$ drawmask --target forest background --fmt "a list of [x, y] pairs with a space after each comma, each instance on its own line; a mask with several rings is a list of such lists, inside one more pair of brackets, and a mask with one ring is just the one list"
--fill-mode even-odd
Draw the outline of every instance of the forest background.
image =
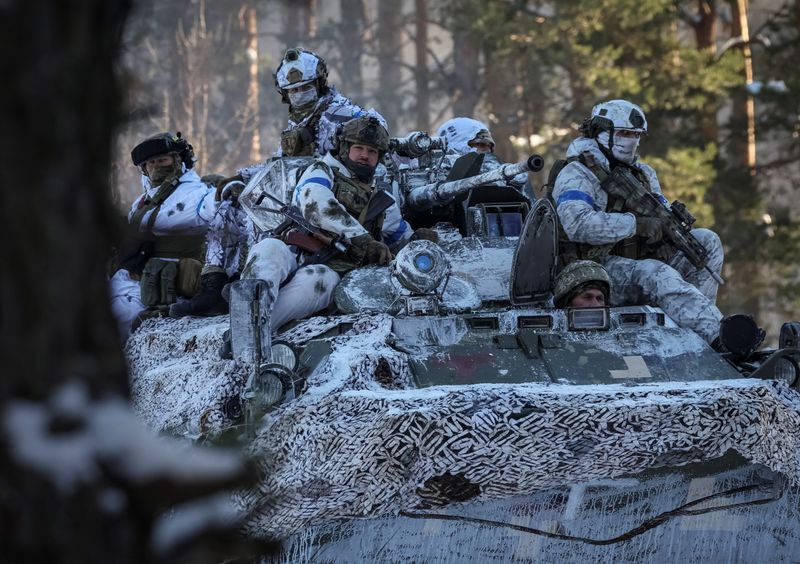
[[[624, 98], [642, 105], [648, 117], [649, 133], [639, 148], [644, 160], [657, 168], [666, 198], [683, 200], [702, 225], [716, 229], [725, 244], [727, 284], [720, 289], [719, 304], [724, 313], [748, 312], [767, 328], [774, 344], [781, 321], [800, 318], [800, 206], [796, 198], [800, 167], [800, 0], [766, 0], [749, 6], [746, 0], [561, 0], [554, 2], [507, 0], [146, 0], [135, 3], [125, 31], [120, 71], [125, 78], [126, 118], [116, 135], [112, 180], [119, 209], [126, 209], [141, 190], [136, 169], [130, 164], [129, 151], [140, 139], [157, 131], [181, 131], [195, 147], [200, 173], [229, 173], [273, 155], [288, 113], [274, 87], [272, 75], [286, 49], [300, 45], [326, 58], [332, 83], [361, 106], [373, 106], [387, 118], [393, 136], [416, 130], [432, 131], [452, 116], [471, 116], [489, 123], [501, 158], [511, 162], [535, 151], [544, 155], [548, 165], [560, 158], [593, 104], [605, 99]], [[546, 181], [542, 174], [532, 179], [537, 188]]]

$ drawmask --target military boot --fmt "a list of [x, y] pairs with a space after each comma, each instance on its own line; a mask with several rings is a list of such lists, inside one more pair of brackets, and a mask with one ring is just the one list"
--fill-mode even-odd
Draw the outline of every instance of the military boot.
[[228, 281], [227, 275], [222, 272], [211, 272], [202, 275], [200, 279], [200, 288], [197, 294], [189, 300], [170, 305], [169, 313], [170, 317], [179, 318], [186, 316], [196, 316], [203, 317], [227, 314], [229, 310], [228, 302], [222, 297], [222, 289]]

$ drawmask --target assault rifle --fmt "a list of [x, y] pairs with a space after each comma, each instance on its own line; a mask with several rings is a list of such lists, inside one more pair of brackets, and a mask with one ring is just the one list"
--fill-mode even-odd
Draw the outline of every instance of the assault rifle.
[[691, 234], [691, 228], [695, 221], [694, 217], [686, 208], [684, 204], [676, 200], [668, 210], [653, 194], [649, 192], [627, 167], [617, 166], [602, 183], [603, 189], [609, 194], [625, 200], [627, 208], [639, 215], [646, 217], [654, 217], [664, 220], [667, 226], [664, 231], [664, 238], [678, 250], [683, 252], [692, 265], [699, 269], [705, 268], [717, 283], [724, 284], [724, 280], [708, 266], [708, 250]]
[[[276, 236], [287, 235], [283, 238], [287, 244], [294, 245], [313, 253], [319, 252], [327, 246], [342, 253], [347, 253], [348, 247], [339, 237], [332, 237], [324, 231], [307, 221], [298, 207], [290, 204], [285, 204], [265, 191], [256, 202], [256, 205], [260, 205], [265, 197], [277, 204], [280, 208], [261, 208], [265, 211], [280, 214], [287, 219], [274, 230]], [[295, 225], [296, 229], [289, 231]]]

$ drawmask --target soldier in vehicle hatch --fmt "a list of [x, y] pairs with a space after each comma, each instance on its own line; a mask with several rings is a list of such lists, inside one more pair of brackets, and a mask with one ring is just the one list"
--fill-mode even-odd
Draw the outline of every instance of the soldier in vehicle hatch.
[[646, 302], [660, 307], [679, 324], [693, 330], [711, 344], [717, 339], [722, 314], [715, 304], [719, 277], [723, 261], [722, 244], [715, 233], [707, 229], [692, 229], [691, 233], [708, 253], [707, 269], [698, 269], [680, 252], [666, 240], [667, 223], [660, 217], [647, 217], [632, 211], [626, 198], [614, 194], [608, 183], [617, 167], [624, 167], [619, 173], [629, 172], [668, 210], [670, 206], [663, 196], [655, 170], [638, 160], [637, 150], [641, 136], [647, 132], [647, 122], [641, 107], [624, 100], [613, 100], [596, 105], [582, 127], [583, 136], [573, 141], [567, 151], [567, 162], [554, 181], [552, 195], [563, 231], [559, 234], [559, 257], [562, 266], [578, 259], [596, 260], [605, 267], [613, 284], [611, 306]]
[[[369, 264], [387, 265], [393, 257], [391, 248], [398, 249], [412, 238], [412, 230], [402, 217], [398, 206], [389, 193], [374, 189], [374, 175], [378, 163], [388, 149], [389, 134], [378, 114], [360, 116], [344, 123], [337, 136], [337, 147], [304, 171], [294, 191], [293, 202], [301, 211], [306, 222], [316, 229], [316, 244], [292, 230], [280, 234], [281, 238], [265, 238], [251, 248], [241, 277], [265, 280], [270, 287], [271, 323], [273, 330], [290, 320], [300, 319], [328, 306], [340, 277], [354, 268]], [[347, 251], [338, 250], [332, 245], [319, 243], [327, 239], [341, 243]]]
[[609, 276], [603, 266], [593, 261], [579, 260], [571, 263], [561, 270], [555, 279], [553, 290], [555, 307], [560, 308], [580, 308], [601, 307], [608, 306], [611, 283]]
[[[495, 142], [487, 125], [481, 121], [466, 117], [454, 117], [441, 124], [438, 129], [437, 135], [446, 139], [448, 146], [448, 153], [458, 156], [471, 152], [483, 154], [483, 160], [481, 166], [481, 173], [495, 169], [505, 163], [494, 153]], [[525, 174], [521, 174], [506, 183], [520, 190], [526, 183], [529, 177]]]

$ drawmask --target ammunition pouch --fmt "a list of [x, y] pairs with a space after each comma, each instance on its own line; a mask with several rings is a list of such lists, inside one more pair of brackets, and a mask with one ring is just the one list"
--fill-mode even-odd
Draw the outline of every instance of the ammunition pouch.
[[178, 265], [177, 261], [170, 261], [158, 258], [151, 258], [147, 262], [143, 270], [140, 281], [140, 299], [146, 307], [171, 304], [177, 301], [176, 284]]
[[178, 263], [177, 282], [177, 287], [178, 295], [185, 297], [190, 298], [198, 293], [200, 285], [200, 280], [203, 267], [203, 263], [196, 259], [184, 257], [180, 259]]
[[286, 130], [281, 133], [281, 150], [283, 156], [313, 156], [316, 148], [313, 132], [307, 127], [295, 128], [297, 129]]
[[177, 301], [178, 296], [191, 297], [198, 293], [201, 273], [203, 266], [200, 261], [190, 258], [182, 258], [178, 260], [170, 260], [152, 256], [147, 262], [142, 272], [140, 280], [140, 298], [143, 304], [148, 307], [173, 304]]

